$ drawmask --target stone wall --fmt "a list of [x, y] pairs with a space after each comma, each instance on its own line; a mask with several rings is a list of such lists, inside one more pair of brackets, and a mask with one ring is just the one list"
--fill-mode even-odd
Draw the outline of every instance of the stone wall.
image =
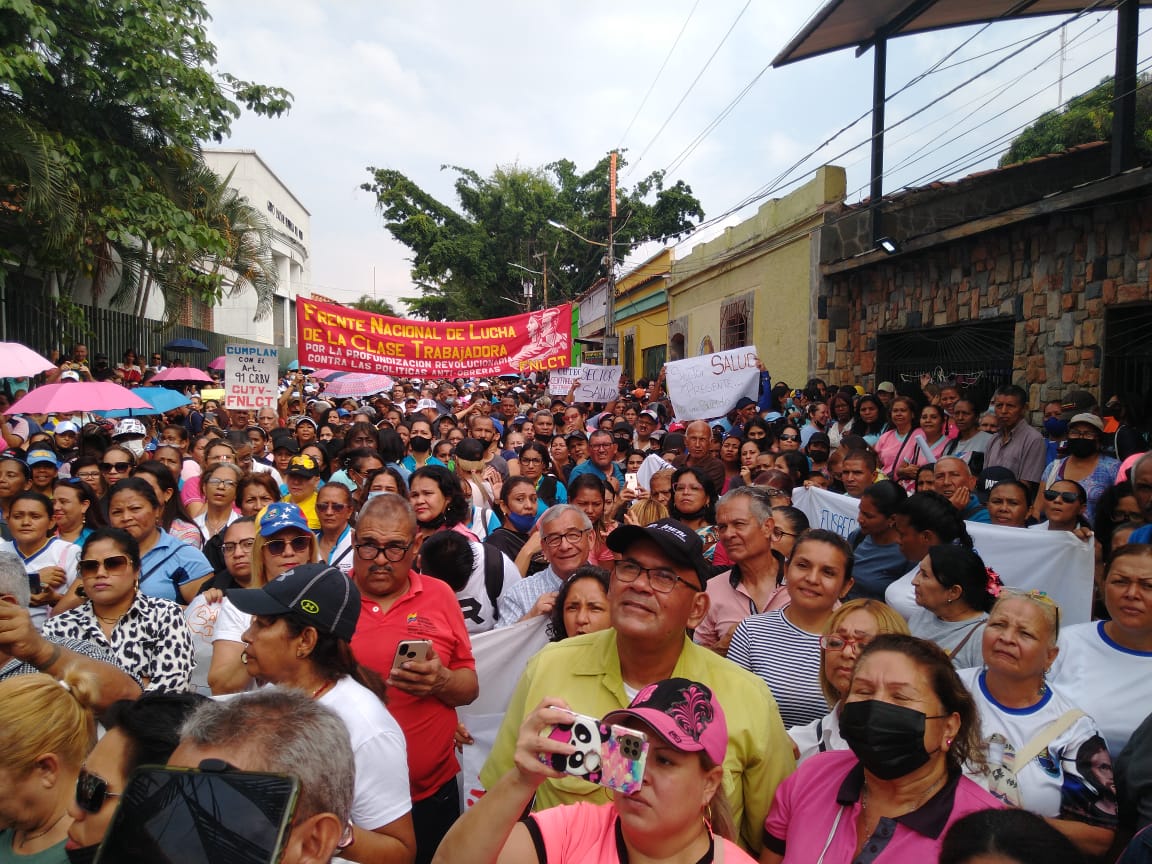
[[877, 334], [1009, 316], [1015, 320], [1014, 379], [1028, 387], [1032, 408], [1075, 387], [1099, 393], [1106, 307], [1151, 300], [1149, 263], [1152, 258], [1152, 202], [1144, 195], [1090, 205], [1022, 222], [915, 253], [904, 254], [861, 268], [825, 277], [823, 291], [831, 321], [847, 324], [838, 328], [821, 319], [814, 373], [836, 381], [848, 376], [874, 387]]

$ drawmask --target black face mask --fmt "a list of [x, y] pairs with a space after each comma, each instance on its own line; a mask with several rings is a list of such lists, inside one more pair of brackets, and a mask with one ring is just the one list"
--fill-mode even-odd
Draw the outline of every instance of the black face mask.
[[891, 780], [908, 775], [927, 764], [932, 755], [924, 748], [925, 721], [950, 715], [934, 715], [930, 718], [916, 710], [877, 700], [844, 703], [840, 717], [840, 732], [854, 754], [866, 770], [882, 780]]
[[1086, 458], [1095, 454], [1098, 449], [1098, 442], [1093, 438], [1069, 438], [1066, 443], [1067, 452], [1072, 456], [1079, 458]]
[[432, 439], [422, 436], [411, 436], [409, 442], [410, 449], [415, 453], [426, 453], [430, 451], [432, 443]]
[[823, 463], [827, 461], [829, 457], [829, 452], [817, 449], [813, 450], [809, 450], [808, 455], [814, 463]]
[[1121, 407], [1118, 405], [1107, 405], [1101, 412], [1102, 416], [1108, 418], [1119, 418], [1121, 411]]

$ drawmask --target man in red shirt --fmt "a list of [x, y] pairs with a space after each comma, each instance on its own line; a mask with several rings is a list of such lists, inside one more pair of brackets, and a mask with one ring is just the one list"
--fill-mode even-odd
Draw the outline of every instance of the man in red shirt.
[[[386, 494], [370, 500], [360, 513], [353, 538], [354, 558], [352, 577], [361, 593], [362, 612], [352, 644], [357, 661], [386, 678], [390, 690], [388, 707], [406, 735], [412, 802], [412, 813], [417, 845], [416, 862], [430, 862], [440, 840], [459, 815], [458, 763], [454, 752], [455, 707], [471, 703], [478, 696], [478, 682], [468, 634], [456, 596], [446, 583], [418, 574], [411, 568], [417, 552], [415, 515], [408, 502], [395, 494]], [[410, 660], [393, 666], [400, 642], [431, 642], [426, 661]]]

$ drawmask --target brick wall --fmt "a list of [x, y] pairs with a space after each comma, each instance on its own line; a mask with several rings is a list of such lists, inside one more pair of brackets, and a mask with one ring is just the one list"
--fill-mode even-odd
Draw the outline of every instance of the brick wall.
[[1077, 387], [1099, 392], [1104, 335], [1104, 312], [1109, 306], [1151, 300], [1149, 263], [1152, 258], [1152, 201], [1139, 197], [1060, 212], [824, 278], [828, 309], [839, 308], [848, 326], [834, 329], [819, 321], [816, 374], [836, 381], [848, 376], [874, 387], [876, 334], [1010, 316], [1015, 319], [1014, 379], [1028, 386], [1032, 407]]

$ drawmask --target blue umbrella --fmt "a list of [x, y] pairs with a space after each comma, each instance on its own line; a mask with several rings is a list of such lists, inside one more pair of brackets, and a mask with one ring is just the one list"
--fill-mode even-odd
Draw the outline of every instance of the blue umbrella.
[[161, 414], [179, 407], [190, 404], [190, 399], [178, 391], [160, 387], [140, 387], [131, 391], [150, 405], [150, 409], [124, 409], [94, 412], [111, 419]]
[[287, 369], [289, 371], [296, 371], [301, 370], [307, 373], [314, 371], [314, 367], [307, 366], [301, 367], [298, 360], [293, 360], [288, 364]]
[[163, 350], [173, 352], [182, 352], [207, 353], [209, 349], [204, 343], [198, 340], [190, 338], [178, 338], [170, 341], [163, 346]]

